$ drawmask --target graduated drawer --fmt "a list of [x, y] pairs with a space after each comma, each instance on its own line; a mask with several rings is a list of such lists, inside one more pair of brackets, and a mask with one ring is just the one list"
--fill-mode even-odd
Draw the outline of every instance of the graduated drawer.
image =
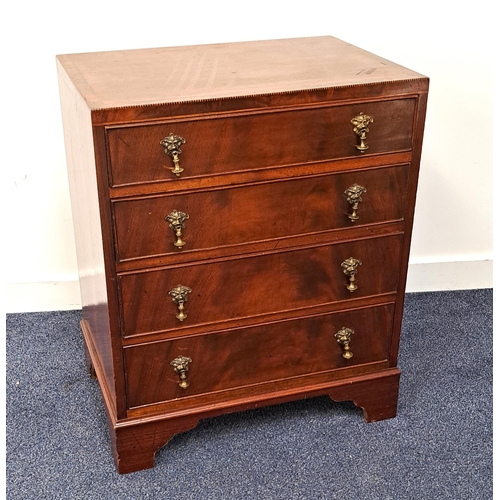
[[[389, 356], [393, 317], [393, 304], [367, 308], [210, 334], [197, 335], [179, 339], [132, 346], [124, 349], [124, 358], [126, 367], [128, 404], [129, 408], [180, 398], [221, 391], [297, 377], [305, 376], [387, 360]], [[350, 329], [347, 347], [339, 343], [335, 334], [344, 328]], [[347, 351], [353, 355], [349, 360], [344, 355]], [[171, 363], [177, 363], [177, 373]]]
[[[248, 244], [273, 239], [363, 225], [399, 220], [404, 216], [408, 175], [408, 165], [403, 165], [306, 178], [302, 178], [242, 187], [115, 201], [113, 205], [115, 224], [116, 253], [118, 261], [192, 252], [214, 248]], [[356, 212], [358, 219], [352, 218], [354, 205], [349, 204], [345, 191], [356, 184], [366, 189]], [[176, 212], [185, 214], [189, 217], [182, 222], [183, 226], [165, 218]], [[179, 242], [176, 235], [176, 227], [181, 230]], [[242, 250], [239, 246], [234, 252]]]
[[[360, 137], [354, 133], [351, 119], [362, 113], [374, 118], [365, 141], [369, 148], [366, 154], [411, 150], [415, 105], [415, 98], [407, 98], [387, 101], [353, 104], [246, 113], [221, 116], [213, 115], [175, 120], [164, 123], [133, 125], [107, 128], [107, 138], [109, 150], [110, 182], [113, 186], [161, 181], [246, 171], [250, 170], [328, 160], [359, 155]], [[184, 170], [178, 177], [171, 172], [174, 165], [173, 157], [166, 154], [160, 142], [171, 134], [183, 138], [186, 144], [180, 145], [179, 164]]]
[[[194, 264], [181, 264], [164, 268], [118, 274], [121, 299], [123, 334], [127, 336], [202, 326], [207, 330], [225, 321], [263, 319], [268, 315], [312, 308], [338, 301], [394, 292], [398, 287], [402, 234], [393, 235], [272, 253], [255, 256], [239, 257]], [[350, 256], [362, 262], [355, 276], [356, 290], [352, 292], [346, 288], [350, 281], [341, 266]], [[189, 288], [191, 292], [185, 295], [186, 301], [174, 302], [174, 295], [168, 295], [179, 285]], [[187, 318], [179, 320], [178, 315], [187, 314]]]

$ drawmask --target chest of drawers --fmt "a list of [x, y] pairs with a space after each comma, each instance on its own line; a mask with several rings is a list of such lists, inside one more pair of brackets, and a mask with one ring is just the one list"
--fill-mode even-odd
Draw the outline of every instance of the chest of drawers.
[[107, 413], [117, 471], [125, 473], [153, 466], [155, 452], [175, 434], [193, 428], [200, 419], [306, 397], [328, 395], [335, 401], [352, 400], [363, 409], [367, 422], [396, 416], [399, 381], [397, 356], [429, 79], [330, 36], [259, 42], [63, 55], [57, 61], [83, 309], [82, 327], [88, 369], [98, 377]]

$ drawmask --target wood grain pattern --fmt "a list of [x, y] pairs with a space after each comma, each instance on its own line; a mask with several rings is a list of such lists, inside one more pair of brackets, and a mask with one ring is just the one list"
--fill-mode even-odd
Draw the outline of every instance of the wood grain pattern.
[[[113, 212], [115, 221], [116, 247], [118, 261], [170, 254], [174, 256], [196, 252], [192, 258], [204, 257], [203, 251], [212, 248], [231, 246], [290, 236], [394, 221], [403, 219], [405, 207], [408, 165], [360, 170], [348, 173], [308, 178], [297, 178], [280, 182], [165, 196], [137, 198], [113, 202]], [[165, 218], [174, 208], [190, 215], [182, 236], [186, 244], [180, 249], [174, 246], [176, 232], [169, 228]], [[344, 191], [354, 184], [360, 184], [368, 189], [358, 209], [359, 219], [353, 222], [348, 217], [352, 210]], [[242, 252], [241, 247], [226, 250], [225, 255]]]
[[110, 327], [105, 257], [102, 244], [102, 227], [99, 203], [98, 184], [95, 174], [95, 156], [90, 113], [81, 97], [76, 91], [72, 82], [62, 67], [58, 64], [58, 74], [68, 174], [74, 223], [83, 318], [88, 326], [88, 332], [97, 347], [95, 354], [99, 359], [94, 361], [103, 367], [101, 382], [112, 396], [108, 400], [113, 406], [113, 412], [117, 413], [116, 396], [117, 391], [115, 375], [116, 366], [110, 333]]
[[195, 177], [257, 169], [278, 165], [302, 164], [344, 157], [354, 157], [362, 154], [356, 147], [359, 141], [349, 121], [361, 112], [371, 115], [374, 120], [368, 135], [369, 153], [404, 151], [411, 148], [411, 141], [415, 99], [400, 99], [390, 101], [366, 102], [344, 106], [330, 106], [253, 114], [236, 114], [226, 117], [204, 117], [193, 120], [108, 129], [108, 137], [112, 186], [169, 180], [174, 183], [177, 179], [170, 169], [173, 165], [171, 158], [165, 154], [160, 141], [171, 133], [184, 138], [187, 142], [182, 147], [180, 162], [185, 171], [180, 175], [184, 179]]
[[[393, 315], [393, 304], [321, 316], [220, 333], [187, 337], [171, 341], [157, 342], [128, 347], [124, 350], [126, 367], [129, 376], [127, 383], [128, 403], [131, 408], [167, 400], [217, 392], [232, 388], [251, 385], [386, 360], [389, 354]], [[185, 389], [179, 387], [179, 377], [168, 363], [180, 355], [192, 358], [187, 375], [189, 386]], [[344, 326], [355, 331], [350, 345], [354, 355], [349, 361], [342, 357], [343, 350], [333, 335]]]
[[[297, 310], [337, 301], [369, 296], [396, 291], [402, 239], [401, 234], [383, 237], [250, 257], [197, 264], [180, 265], [169, 268], [119, 275], [123, 321], [123, 336], [152, 332], [173, 330], [205, 324], [205, 329], [213, 329], [217, 323], [231, 319], [255, 320], [276, 312]], [[188, 318], [181, 323], [176, 317], [178, 310], [176, 305], [168, 295], [169, 291], [180, 284], [192, 289], [185, 307]], [[341, 263], [352, 256], [362, 262], [357, 275], [358, 290], [351, 292], [346, 288], [350, 278], [343, 274]]]
[[425, 77], [415, 72], [335, 38], [329, 36], [278, 40], [132, 50], [63, 55], [57, 57], [92, 110], [132, 106], [139, 107], [151, 104], [183, 102], [210, 99], [214, 100], [253, 95], [322, 89], [328, 87], [345, 87], [361, 85], [389, 84], [394, 81], [419, 80]]
[[162, 181], [110, 187], [108, 196], [113, 200], [161, 194], [182, 193], [189, 191], [205, 190], [250, 184], [273, 182], [277, 180], [347, 172], [387, 166], [409, 164], [412, 159], [411, 150], [403, 152], [378, 154], [366, 152], [358, 157], [344, 158], [329, 161], [304, 164], [271, 167], [259, 170], [251, 170], [209, 177], [179, 178], [174, 182], [167, 180]]

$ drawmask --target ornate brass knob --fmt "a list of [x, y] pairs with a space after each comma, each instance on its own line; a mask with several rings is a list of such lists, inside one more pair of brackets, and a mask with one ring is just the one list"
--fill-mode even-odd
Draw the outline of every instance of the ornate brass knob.
[[166, 137], [161, 141], [160, 140], [160, 145], [164, 147], [165, 154], [169, 155], [172, 159], [175, 167], [169, 167], [176, 176], [180, 176], [184, 169], [180, 167], [179, 160], [179, 156], [182, 152], [180, 148], [182, 144], [186, 143], [185, 139], [170, 132], [170, 135]]
[[174, 245], [179, 248], [179, 249], [185, 245], [185, 243], [182, 239], [182, 229], [185, 228], [185, 220], [189, 219], [189, 215], [185, 213], [181, 212], [176, 209], [174, 209], [170, 214], [165, 217], [165, 221], [169, 222], [169, 227], [175, 232], [176, 238]]
[[183, 356], [179, 356], [169, 363], [174, 369], [175, 373], [179, 374], [180, 378], [179, 386], [185, 390], [189, 385], [186, 374], [189, 368], [189, 363], [191, 363], [192, 359], [188, 357]]
[[353, 356], [353, 354], [350, 350], [350, 345], [349, 345], [351, 337], [354, 333], [354, 330], [350, 329], [346, 327], [342, 327], [334, 336], [336, 337], [338, 343], [343, 346], [343, 352], [342, 356], [346, 359], [351, 359]]
[[354, 292], [358, 288], [355, 284], [355, 275], [357, 274], [357, 270], [358, 266], [362, 264], [361, 261], [360, 261], [352, 257], [344, 261], [341, 266], [345, 275], [349, 276], [349, 284], [345, 286], [350, 292]]
[[360, 152], [365, 152], [369, 147], [366, 143], [366, 136], [369, 131], [368, 125], [374, 121], [371, 116], [361, 113], [354, 118], [349, 122], [354, 125], [353, 132], [358, 136], [360, 140], [360, 144], [355, 146]]
[[357, 212], [359, 204], [362, 200], [361, 195], [367, 191], [364, 187], [357, 184], [354, 184], [348, 188], [344, 193], [347, 196], [347, 200], [352, 207], [352, 213], [348, 215], [349, 219], [353, 222], [359, 218]]
[[176, 315], [176, 317], [180, 322], [187, 318], [187, 314], [184, 313], [184, 304], [188, 299], [188, 294], [192, 292], [191, 289], [182, 285], [176, 285], [178, 286], [168, 292], [168, 295], [172, 297], [172, 301], [178, 305], [179, 314]]

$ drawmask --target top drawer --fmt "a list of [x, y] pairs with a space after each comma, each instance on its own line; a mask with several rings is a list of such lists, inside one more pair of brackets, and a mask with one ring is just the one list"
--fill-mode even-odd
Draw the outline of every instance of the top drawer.
[[[152, 124], [107, 128], [110, 169], [110, 182], [112, 186], [174, 180], [180, 178], [191, 178], [327, 160], [360, 155], [361, 136], [356, 134], [351, 120], [362, 113], [372, 118], [364, 143], [368, 148], [365, 153], [382, 153], [409, 150], [411, 146], [415, 98], [397, 99], [397, 100], [308, 108], [299, 108], [291, 110], [242, 113], [221, 116], [213, 115]], [[171, 155], [166, 153], [160, 142], [172, 134], [186, 141], [180, 145], [171, 144]], [[182, 172], [177, 175], [173, 173], [175, 152], [179, 149], [177, 156]]]

